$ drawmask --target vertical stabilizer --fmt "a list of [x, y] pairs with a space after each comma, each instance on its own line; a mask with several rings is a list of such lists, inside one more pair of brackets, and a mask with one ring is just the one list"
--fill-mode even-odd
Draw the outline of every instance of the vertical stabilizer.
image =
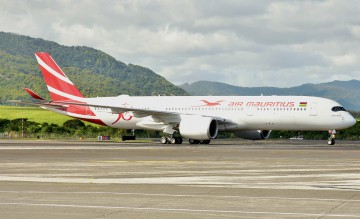
[[35, 55], [38, 63], [42, 72], [43, 76], [51, 97], [53, 101], [83, 101], [84, 97], [81, 93], [75, 86], [72, 82], [65, 74], [56, 63], [48, 53], [44, 52], [36, 52]]

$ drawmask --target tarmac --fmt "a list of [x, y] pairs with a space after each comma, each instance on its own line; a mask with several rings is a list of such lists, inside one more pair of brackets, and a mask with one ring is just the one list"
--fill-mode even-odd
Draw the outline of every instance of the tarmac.
[[360, 142], [339, 142], [334, 146], [328, 146], [325, 141], [261, 141], [257, 142], [247, 141], [214, 141], [209, 145], [192, 146], [188, 144], [176, 145], [163, 145], [159, 143], [122, 143], [102, 142], [22, 140], [0, 140], [0, 218], [147, 218], [307, 218], [360, 218]]

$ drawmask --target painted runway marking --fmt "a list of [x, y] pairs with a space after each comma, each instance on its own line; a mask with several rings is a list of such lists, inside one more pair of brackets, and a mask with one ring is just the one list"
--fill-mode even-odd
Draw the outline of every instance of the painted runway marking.
[[3, 190], [2, 192], [0, 189], [0, 193], [17, 193], [40, 194], [93, 194], [116, 195], [122, 195], [151, 196], [174, 197], [189, 197], [212, 198], [225, 198], [254, 199], [265, 199], [288, 200], [299, 200], [322, 201], [328, 201], [351, 202], [360, 202], [360, 200], [337, 199], [319, 198], [302, 198], [291, 197], [269, 196], [246, 196], [224, 195], [199, 195], [193, 194], [195, 195], [188, 194], [190, 195], [182, 194], [176, 194], [154, 193], [135, 193], [123, 192], [125, 193], [119, 192], [79, 192], [73, 191], [71, 192], [53, 191], [7, 191]]
[[[77, 177], [43, 177], [30, 174], [30, 176], [0, 176], [0, 181], [34, 182], [78, 183], [86, 184], [88, 183], [99, 184], [157, 184], [180, 185], [208, 187], [218, 186], [235, 188], [268, 188], [277, 189], [318, 190], [342, 190], [346, 189], [348, 190], [359, 191], [360, 180], [352, 180], [360, 175], [358, 174], [331, 174], [317, 175], [320, 176], [325, 176], [330, 177], [331, 175], [334, 179], [323, 181], [301, 182], [297, 181], [279, 182], [268, 182], [268, 179], [283, 179], [281, 178], [289, 179], [289, 176], [281, 176], [277, 177], [271, 176], [248, 177], [242, 176], [235, 177], [223, 176], [182, 176], [160, 177], [121, 178], [93, 178], [85, 177], [81, 178]], [[263, 180], [256, 183], [252, 182], [254, 179]]]
[[141, 207], [119, 206], [114, 206], [92, 205], [85, 205], [63, 204], [55, 204], [35, 203], [13, 202], [0, 202], [0, 205], [6, 205], [29, 206], [53, 207], [81, 208], [104, 209], [118, 209], [127, 210], [150, 211], [173, 212], [194, 213], [192, 212], [200, 213], [198, 212], [207, 213], [218, 213], [241, 214], [251, 214], [272, 215], [305, 216], [311, 216], [318, 217], [325, 216], [329, 217], [352, 218], [360, 218], [360, 215], [350, 214], [328, 214], [312, 213], [290, 212], [278, 212], [252, 211], [230, 210], [221, 210], [201, 209], [197, 209], [175, 208], [155, 208]]

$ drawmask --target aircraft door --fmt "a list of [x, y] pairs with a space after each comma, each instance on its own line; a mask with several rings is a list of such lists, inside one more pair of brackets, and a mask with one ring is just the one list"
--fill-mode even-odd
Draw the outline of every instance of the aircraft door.
[[317, 104], [319, 103], [315, 102], [312, 102], [310, 106], [310, 116], [317, 116]]

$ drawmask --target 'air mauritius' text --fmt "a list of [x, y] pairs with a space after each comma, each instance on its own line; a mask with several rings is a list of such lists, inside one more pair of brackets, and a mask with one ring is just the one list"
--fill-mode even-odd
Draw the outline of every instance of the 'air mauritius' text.
[[295, 103], [293, 102], [231, 102], [227, 105], [230, 107], [244, 107], [242, 106], [251, 107], [286, 107], [294, 107], [295, 105]]

